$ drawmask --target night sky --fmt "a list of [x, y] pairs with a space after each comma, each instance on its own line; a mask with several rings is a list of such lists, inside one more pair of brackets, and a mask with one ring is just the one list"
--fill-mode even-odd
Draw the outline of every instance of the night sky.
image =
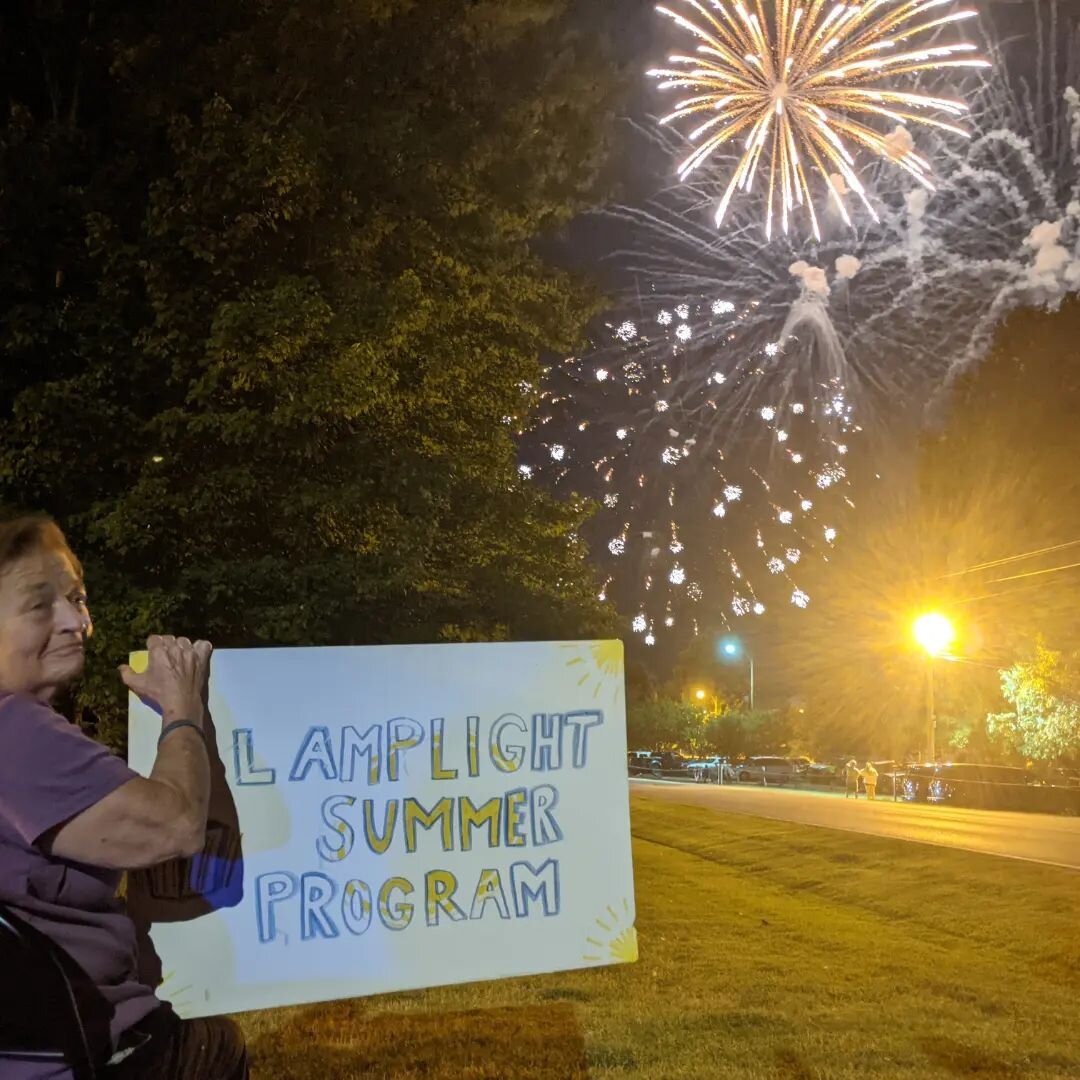
[[[653, 4], [637, 0], [620, 5], [616, 16], [590, 8], [583, 17], [612, 34], [632, 87], [631, 112], [618, 122], [618, 202], [638, 206], [672, 181], [671, 160], [637, 129], [668, 104], [645, 73], [647, 68], [663, 61], [672, 46], [671, 24], [656, 13]], [[598, 280], [614, 299], [609, 319], [634, 314], [625, 297], [644, 288], [640, 279], [628, 274], [617, 253], [633, 240], [626, 224], [601, 213], [579, 217], [560, 239], [558, 255], [565, 264]], [[1037, 53], [1033, 44], [1037, 0], [976, 0], [982, 34], [1003, 50], [1012, 80], [1038, 80]], [[893, 401], [892, 416], [885, 418], [894, 428], [888, 447], [890, 473], [896, 483], [910, 482], [917, 432], [923, 413], [913, 416], [908, 402]], [[758, 619], [739, 620], [738, 629], [758, 655], [766, 672], [774, 643], [799, 632], [798, 613], [784, 612]], [[685, 633], [671, 635], [651, 650], [631, 647], [657, 676], [668, 672], [689, 640]], [[860, 461], [860, 478], [852, 478], [857, 497], [881, 464], [871, 457]], [[769, 680], [779, 696], [789, 692], [782, 679]], [[588, 536], [594, 551], [607, 539], [598, 533]], [[598, 341], [610, 336], [599, 320], [595, 333]], [[828, 566], [813, 575], [827, 587]], [[625, 599], [619, 614], [627, 618], [632, 614]], [[761, 258], [771, 256], [763, 235]], [[730, 266], [730, 275], [739, 275], [739, 265]], [[1050, 6], [1042, 0], [1040, 11], [1045, 15]], [[725, 268], [717, 267], [721, 279]], [[766, 704], [781, 704], [767, 698]]]

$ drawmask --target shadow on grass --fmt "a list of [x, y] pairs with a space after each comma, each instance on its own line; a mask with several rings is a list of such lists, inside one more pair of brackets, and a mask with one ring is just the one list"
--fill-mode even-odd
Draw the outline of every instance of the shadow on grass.
[[966, 1077], [978, 1077], [984, 1080], [1004, 1080], [1022, 1075], [1021, 1071], [1007, 1061], [1002, 1060], [978, 1047], [968, 1045], [946, 1037], [923, 1040], [923, 1050], [934, 1064], [951, 1075]]
[[365, 1014], [362, 1006], [340, 1001], [303, 1010], [249, 1044], [256, 1076], [285, 1080], [457, 1080], [588, 1080], [584, 1037], [572, 1005], [563, 1003], [438, 1013], [414, 1012]]
[[812, 1080], [819, 1075], [818, 1071], [798, 1053], [794, 1049], [785, 1048], [777, 1051], [775, 1057], [777, 1067], [783, 1070], [782, 1075], [788, 1080]]

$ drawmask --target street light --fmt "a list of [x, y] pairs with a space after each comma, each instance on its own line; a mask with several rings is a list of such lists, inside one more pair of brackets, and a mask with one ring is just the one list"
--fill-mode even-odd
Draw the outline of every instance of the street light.
[[[694, 697], [700, 702], [704, 703], [709, 695], [705, 689], [698, 688], [694, 692]], [[715, 693], [712, 697], [712, 705], [713, 703], [712, 714], [715, 715], [718, 711], [718, 699]]]
[[728, 658], [735, 659], [744, 654], [747, 659], [749, 667], [749, 702], [751, 711], [754, 711], [755, 691], [754, 661], [751, 654], [745, 650], [740, 640], [736, 638], [725, 638], [720, 645], [720, 651]]
[[934, 659], [946, 655], [956, 638], [955, 630], [950, 620], [944, 614], [934, 612], [921, 615], [915, 621], [912, 628], [914, 638], [927, 655], [927, 724], [925, 758], [927, 762], [932, 763], [936, 760], [936, 719], [934, 673]]
[[928, 613], [916, 618], [913, 627], [913, 632], [916, 642], [932, 657], [942, 656], [955, 641], [955, 630], [950, 620], [941, 613]]

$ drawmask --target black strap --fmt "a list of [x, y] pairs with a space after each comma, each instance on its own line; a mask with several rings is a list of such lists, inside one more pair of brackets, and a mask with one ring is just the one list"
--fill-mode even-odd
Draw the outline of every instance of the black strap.
[[158, 746], [160, 747], [165, 738], [174, 731], [185, 727], [189, 727], [195, 730], [203, 739], [205, 744], [205, 733], [202, 726], [192, 721], [180, 719], [167, 724], [162, 730], [158, 740]]

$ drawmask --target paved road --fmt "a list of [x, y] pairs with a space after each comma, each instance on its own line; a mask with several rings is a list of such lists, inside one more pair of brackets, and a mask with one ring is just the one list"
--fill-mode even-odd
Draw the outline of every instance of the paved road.
[[1080, 870], [1080, 819], [1046, 815], [977, 810], [894, 802], [880, 798], [874, 802], [846, 799], [840, 794], [728, 784], [722, 786], [678, 783], [633, 779], [630, 790], [637, 796], [707, 807], [718, 811], [732, 812], [889, 837], [1050, 864]]

